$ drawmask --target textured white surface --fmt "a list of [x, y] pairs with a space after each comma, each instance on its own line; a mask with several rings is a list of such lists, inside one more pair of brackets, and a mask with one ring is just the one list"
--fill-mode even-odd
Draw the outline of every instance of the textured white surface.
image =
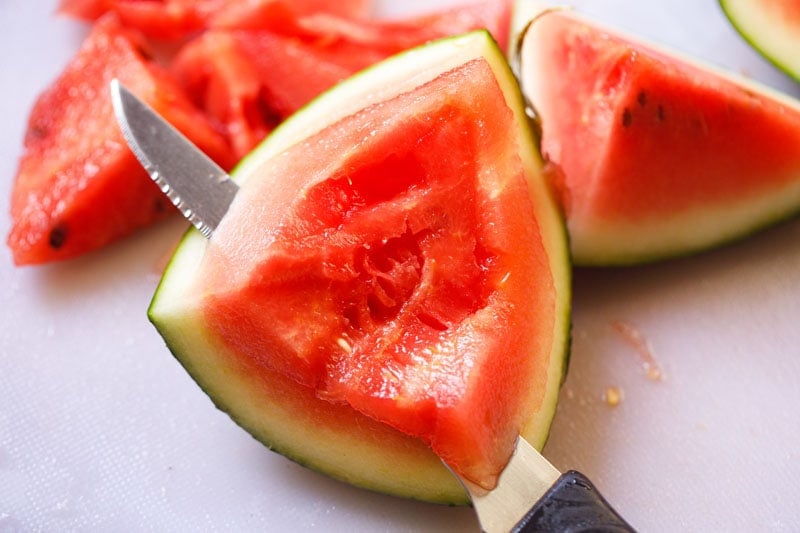
[[[95, 255], [61, 265], [15, 269], [4, 246], [0, 256], [0, 531], [470, 531], [477, 527], [470, 510], [437, 507], [364, 492], [321, 477], [267, 451], [216, 410], [171, 357], [144, 315], [157, 279], [157, 267], [183, 226], [169, 223]], [[800, 531], [800, 327], [800, 223], [794, 221], [743, 242], [702, 256], [644, 268], [576, 272], [574, 345], [571, 369], [546, 455], [560, 468], [578, 468], [590, 476], [629, 521], [643, 531]], [[0, 234], [8, 234], [8, 195], [28, 111], [36, 94], [55, 76], [85, 33], [80, 24], [53, 16], [54, 2], [6, 0], [0, 3], [0, 45], [4, 58], [0, 74], [0, 181]], [[580, 3], [612, 24], [755, 77], [798, 96], [798, 89], [761, 60], [733, 33], [713, 0], [586, 1]], [[667, 379], [655, 382], [645, 375], [640, 354], [612, 325], [617, 322], [631, 324], [642, 334]], [[385, 12], [412, 12], [446, 2], [429, 0], [381, 5]], [[608, 387], [618, 387], [624, 398], [613, 408], [602, 398]]]

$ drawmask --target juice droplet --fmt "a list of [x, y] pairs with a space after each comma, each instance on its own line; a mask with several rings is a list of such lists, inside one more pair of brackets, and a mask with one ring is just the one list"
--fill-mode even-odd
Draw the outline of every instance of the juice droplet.
[[615, 386], [611, 386], [606, 389], [603, 395], [603, 399], [607, 405], [611, 407], [615, 407], [619, 405], [623, 398], [623, 394], [621, 389]]
[[612, 323], [613, 329], [622, 336], [623, 340], [633, 348], [639, 356], [646, 377], [652, 381], [664, 381], [665, 377], [663, 372], [660, 366], [654, 357], [652, 348], [649, 342], [636, 327], [627, 322], [618, 320]]

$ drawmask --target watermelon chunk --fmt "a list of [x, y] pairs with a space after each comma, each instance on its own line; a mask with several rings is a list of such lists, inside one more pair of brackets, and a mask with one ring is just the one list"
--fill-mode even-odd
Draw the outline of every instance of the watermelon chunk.
[[642, 262], [700, 251], [749, 233], [800, 211], [800, 105], [792, 99], [763, 86], [602, 27], [571, 12], [550, 11], [536, 18], [526, 34], [521, 59], [521, 82], [543, 125], [543, 153], [562, 170], [559, 180], [568, 220], [574, 260], [578, 264], [621, 264]]
[[322, 48], [335, 49], [343, 44], [358, 45], [365, 51], [381, 51], [384, 57], [445, 36], [454, 35], [477, 29], [487, 29], [504, 49], [507, 45], [511, 12], [511, 0], [484, 0], [460, 4], [423, 14], [400, 19], [379, 19], [354, 16], [322, 9], [301, 11], [296, 9], [282, 13], [274, 12], [271, 17], [249, 16], [234, 20], [223, 20], [224, 11], [216, 21], [215, 27], [229, 29], [267, 30], [284, 35], [300, 38]]
[[[275, 102], [275, 96], [265, 93], [262, 73], [248, 56], [243, 53], [234, 33], [220, 31], [209, 31], [183, 47], [172, 63], [170, 69], [198, 107], [203, 109], [220, 130], [224, 131], [236, 158], [240, 159], [252, 150], [285, 116]], [[291, 65], [281, 64], [288, 72], [292, 73]]]
[[[181, 49], [171, 66], [172, 71], [195, 98], [195, 102], [208, 112], [228, 133], [237, 155], [243, 157], [279, 122], [295, 112], [324, 91], [364, 68], [401, 51], [434, 39], [487, 27], [503, 48], [509, 38], [510, 1], [503, 0], [462, 5], [428, 14], [400, 20], [359, 19], [330, 13], [283, 9], [279, 3], [269, 2], [248, 7], [235, 4], [219, 12], [219, 18], [214, 18], [214, 30], [205, 33]], [[258, 14], [232, 16], [241, 9], [248, 10], [262, 4]]]
[[99, 21], [62, 74], [37, 100], [29, 118], [24, 147], [11, 196], [12, 225], [7, 241], [16, 264], [37, 264], [71, 258], [104, 246], [175, 211], [141, 167], [125, 144], [113, 114], [108, 87], [109, 82], [116, 77], [147, 101], [223, 166], [230, 167], [233, 163], [228, 145], [223, 136], [215, 131], [170, 75], [149, 60], [139, 35], [122, 27], [115, 17], [109, 15]]
[[326, 13], [350, 19], [367, 19], [372, 11], [372, 0], [341, 0], [334, 2], [326, 0], [224, 0], [224, 4], [208, 14], [208, 27], [213, 28], [240, 29], [256, 29], [278, 31], [293, 26], [297, 17], [305, 16], [317, 13]]
[[396, 56], [340, 84], [281, 125], [233, 174], [243, 188], [209, 242], [191, 230], [172, 260], [152, 301], [149, 316], [173, 353], [218, 406], [269, 447], [325, 473], [374, 490], [442, 502], [465, 502], [464, 493], [431, 452], [431, 448], [463, 476], [490, 488], [507, 461], [520, 432], [538, 447], [543, 444], [564, 370], [569, 326], [569, 264], [563, 222], [536, 155], [518, 88], [503, 55], [485, 31], [442, 41]]
[[58, 12], [87, 21], [95, 21], [109, 13], [114, 13], [124, 26], [135, 29], [148, 37], [166, 40], [178, 40], [202, 29], [205, 25], [201, 14], [204, 6], [219, 0], [201, 0], [197, 2], [190, 0], [60, 0]]
[[278, 27], [286, 23], [287, 19], [297, 15], [320, 12], [326, 12], [349, 17], [366, 17], [371, 9], [371, 0], [339, 0], [332, 2], [324, 0], [109, 0], [60, 0], [59, 12], [88, 21], [95, 21], [108, 12], [114, 13], [126, 27], [134, 28], [151, 38], [171, 41], [188, 37], [207, 28], [223, 24], [266, 24]]

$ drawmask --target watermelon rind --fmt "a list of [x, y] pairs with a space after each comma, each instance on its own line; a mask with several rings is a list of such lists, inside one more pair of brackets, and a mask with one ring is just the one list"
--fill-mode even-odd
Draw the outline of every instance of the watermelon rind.
[[783, 1], [788, 7], [799, 12], [793, 17], [782, 14], [779, 9], [779, 2], [764, 2], [760, 0], [719, 0], [720, 7], [733, 27], [752, 47], [777, 68], [795, 80], [800, 82], [800, 17], [800, 10], [797, 6], [797, 2]]
[[[234, 358], [218, 356], [227, 349], [197, 323], [192, 292], [193, 280], [209, 242], [195, 229], [188, 230], [165, 271], [147, 313], [172, 353], [217, 407], [267, 447], [302, 465], [356, 486], [401, 497], [453, 505], [469, 504], [469, 499], [458, 480], [422, 441], [404, 436], [387, 427], [377, 429], [374, 435], [364, 430], [345, 428], [318, 427], [309, 419], [300, 417], [282, 402], [279, 393], [268, 399], [261, 397], [256, 405], [252, 400], [257, 388], [256, 378], [243, 379], [228, 362]], [[477, 31], [432, 42], [388, 59], [337, 85], [287, 120], [237, 166], [232, 175], [241, 184], [256, 176], [260, 167], [295, 144], [364, 107], [408, 91], [474, 58], [484, 58], [493, 70], [519, 126], [520, 157], [533, 179], [529, 180], [530, 195], [540, 221], [543, 244], [548, 253], [556, 294], [553, 342], [547, 369], [547, 384], [540, 410], [531, 415], [521, 435], [539, 450], [544, 446], [555, 411], [559, 390], [565, 375], [569, 350], [571, 286], [570, 260], [563, 214], [542, 172], [543, 161], [536, 150], [524, 113], [522, 95], [504, 54], [486, 31]], [[386, 433], [392, 444], [386, 447]]]
[[[626, 266], [653, 263], [670, 259], [687, 257], [739, 241], [764, 229], [796, 216], [800, 213], [800, 164], [798, 164], [795, 178], [753, 194], [748, 194], [721, 202], [698, 205], [667, 216], [649, 217], [645, 220], [620, 218], [601, 221], [593, 218], [586, 224], [567, 214], [567, 221], [573, 265], [578, 266], [601, 267]], [[547, 83], [547, 73], [539, 72], [528, 55], [534, 51], [528, 41], [519, 43], [520, 33], [531, 22], [554, 11], [567, 10], [570, 16], [590, 26], [642, 46], [665, 58], [670, 58], [728, 81], [740, 87], [750, 94], [773, 100], [782, 106], [786, 113], [800, 114], [800, 101], [761, 82], [616, 28], [609, 28], [573, 8], [553, 7], [534, 0], [518, 0], [515, 7], [512, 42], [518, 43], [520, 56], [518, 75], [523, 92], [535, 108], [536, 102], [531, 89], [538, 83]], [[547, 123], [541, 125], [546, 135]], [[727, 0], [734, 4], [741, 0]]]

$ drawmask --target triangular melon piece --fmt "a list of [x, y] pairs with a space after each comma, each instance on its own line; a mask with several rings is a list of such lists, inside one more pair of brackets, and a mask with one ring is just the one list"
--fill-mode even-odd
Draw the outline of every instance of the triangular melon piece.
[[538, 447], [544, 444], [565, 367], [569, 332], [570, 269], [563, 217], [544, 177], [516, 82], [502, 52], [485, 31], [440, 41], [393, 58], [337, 86], [279, 127], [233, 174], [242, 188], [210, 241], [190, 231], [171, 262], [150, 307], [150, 318], [182, 364], [218, 406], [269, 447], [322, 472], [374, 490], [440, 502], [466, 502], [463, 490], [437, 457], [474, 482], [491, 488], [510, 456], [519, 433]]
[[543, 127], [542, 151], [558, 169], [555, 180], [562, 192], [575, 264], [605, 265], [638, 263], [700, 251], [743, 236], [800, 211], [800, 104], [791, 98], [752, 81], [722, 71], [601, 26], [570, 11], [552, 10], [540, 13], [527, 28], [520, 52], [521, 83]]

